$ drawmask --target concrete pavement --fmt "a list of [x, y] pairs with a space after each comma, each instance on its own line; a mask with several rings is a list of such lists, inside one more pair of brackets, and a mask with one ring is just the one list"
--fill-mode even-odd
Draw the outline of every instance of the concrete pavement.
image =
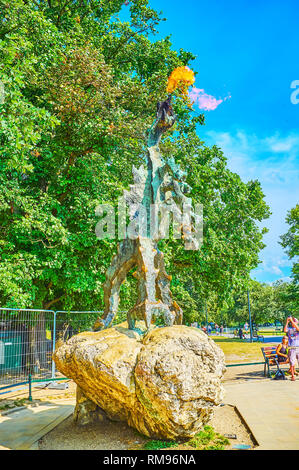
[[37, 406], [29, 406], [25, 408], [6, 415], [0, 416], [0, 451], [4, 448], [11, 450], [20, 450], [37, 449], [37, 444], [39, 439], [50, 431], [73, 413], [74, 407], [73, 401], [60, 399], [55, 402], [44, 403]]
[[239, 383], [225, 383], [226, 396], [223, 403], [234, 405], [242, 416], [259, 445], [258, 450], [299, 450], [299, 378], [294, 382], [287, 380], [276, 381], [269, 379], [265, 379], [250, 381]]

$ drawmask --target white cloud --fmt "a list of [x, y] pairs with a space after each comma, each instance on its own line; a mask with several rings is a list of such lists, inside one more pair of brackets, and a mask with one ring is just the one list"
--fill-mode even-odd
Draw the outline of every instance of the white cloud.
[[282, 153], [287, 152], [294, 156], [296, 152], [298, 156], [299, 144], [299, 135], [290, 135], [286, 137], [282, 138], [279, 134], [275, 134], [277, 135], [265, 139], [270, 148], [273, 152]]
[[279, 275], [283, 275], [283, 273], [279, 267], [277, 266], [272, 266], [271, 268], [271, 272], [273, 272], [275, 274]]
[[292, 263], [283, 253], [280, 258], [277, 254], [273, 255], [273, 251], [269, 250], [259, 266], [254, 272], [260, 275], [263, 273], [267, 273], [272, 274], [279, 276], [284, 276], [283, 268], [291, 268]]
[[233, 134], [226, 132], [206, 132], [208, 137], [206, 140], [209, 145], [215, 144], [221, 148], [228, 160], [228, 167], [245, 181], [256, 179], [260, 181], [266, 200], [272, 213], [271, 217], [263, 222], [262, 226], [266, 226], [270, 230], [264, 237], [264, 241], [267, 246], [260, 254], [260, 259], [264, 262], [252, 273], [267, 273], [275, 278], [286, 274], [281, 269], [286, 269], [290, 272], [291, 263], [288, 259], [279, 243], [281, 235], [285, 233], [288, 229], [285, 219], [287, 212], [299, 202], [299, 134], [291, 134], [283, 136], [278, 133], [265, 137], [259, 137], [254, 134], [249, 134], [242, 130]]
[[287, 276], [280, 278], [275, 281], [268, 283], [271, 285], [275, 284], [273, 283], [277, 281], [287, 282], [291, 282], [292, 280], [292, 278], [288, 276]]
[[209, 143], [214, 143], [223, 150], [228, 159], [228, 165], [231, 170], [239, 174], [245, 180], [254, 179], [258, 178], [261, 182], [280, 185], [282, 183], [294, 184], [299, 182], [298, 161], [299, 163], [299, 135], [293, 134], [286, 137], [282, 137], [278, 134], [264, 138], [260, 138], [253, 134], [249, 135], [243, 131], [239, 131], [234, 135], [227, 132], [217, 132], [211, 131], [207, 133], [209, 139]]

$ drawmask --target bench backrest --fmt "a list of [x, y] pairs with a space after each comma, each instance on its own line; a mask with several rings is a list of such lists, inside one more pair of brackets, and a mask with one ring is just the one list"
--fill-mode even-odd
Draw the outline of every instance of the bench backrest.
[[265, 359], [268, 358], [272, 358], [277, 356], [276, 350], [277, 346], [270, 346], [268, 347], [262, 347], [261, 349]]

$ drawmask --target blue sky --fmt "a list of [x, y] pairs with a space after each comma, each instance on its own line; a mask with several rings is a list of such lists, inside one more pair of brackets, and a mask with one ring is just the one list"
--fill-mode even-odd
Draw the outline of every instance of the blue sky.
[[[205, 111], [206, 125], [198, 128], [199, 134], [208, 145], [216, 144], [221, 148], [228, 159], [229, 168], [240, 175], [244, 181], [255, 178], [260, 181], [273, 215], [262, 224], [270, 229], [263, 239], [267, 246], [260, 254], [261, 265], [251, 273], [254, 279], [269, 283], [279, 279], [289, 280], [292, 265], [279, 243], [279, 237], [289, 229], [285, 222], [286, 213], [299, 202], [299, 104], [291, 103], [292, 82], [299, 79], [299, 0], [216, 0], [212, 1], [193, 0], [186, 2], [179, 0], [149, 0], [150, 7], [162, 12], [167, 21], [160, 23], [158, 38], [170, 35], [174, 50], [185, 49], [198, 56], [190, 67], [197, 72], [195, 86], [218, 99], [230, 98], [223, 101], [215, 110]], [[201, 111], [194, 105], [194, 110]]]

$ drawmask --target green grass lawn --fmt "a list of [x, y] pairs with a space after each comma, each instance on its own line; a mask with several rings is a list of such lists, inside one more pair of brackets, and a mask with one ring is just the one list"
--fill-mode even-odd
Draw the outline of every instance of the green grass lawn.
[[[227, 363], [250, 362], [263, 362], [263, 356], [261, 351], [261, 347], [265, 346], [263, 343], [255, 342], [250, 343], [236, 338], [226, 338], [217, 336], [211, 337], [224, 352]], [[267, 343], [268, 346], [272, 343]]]

